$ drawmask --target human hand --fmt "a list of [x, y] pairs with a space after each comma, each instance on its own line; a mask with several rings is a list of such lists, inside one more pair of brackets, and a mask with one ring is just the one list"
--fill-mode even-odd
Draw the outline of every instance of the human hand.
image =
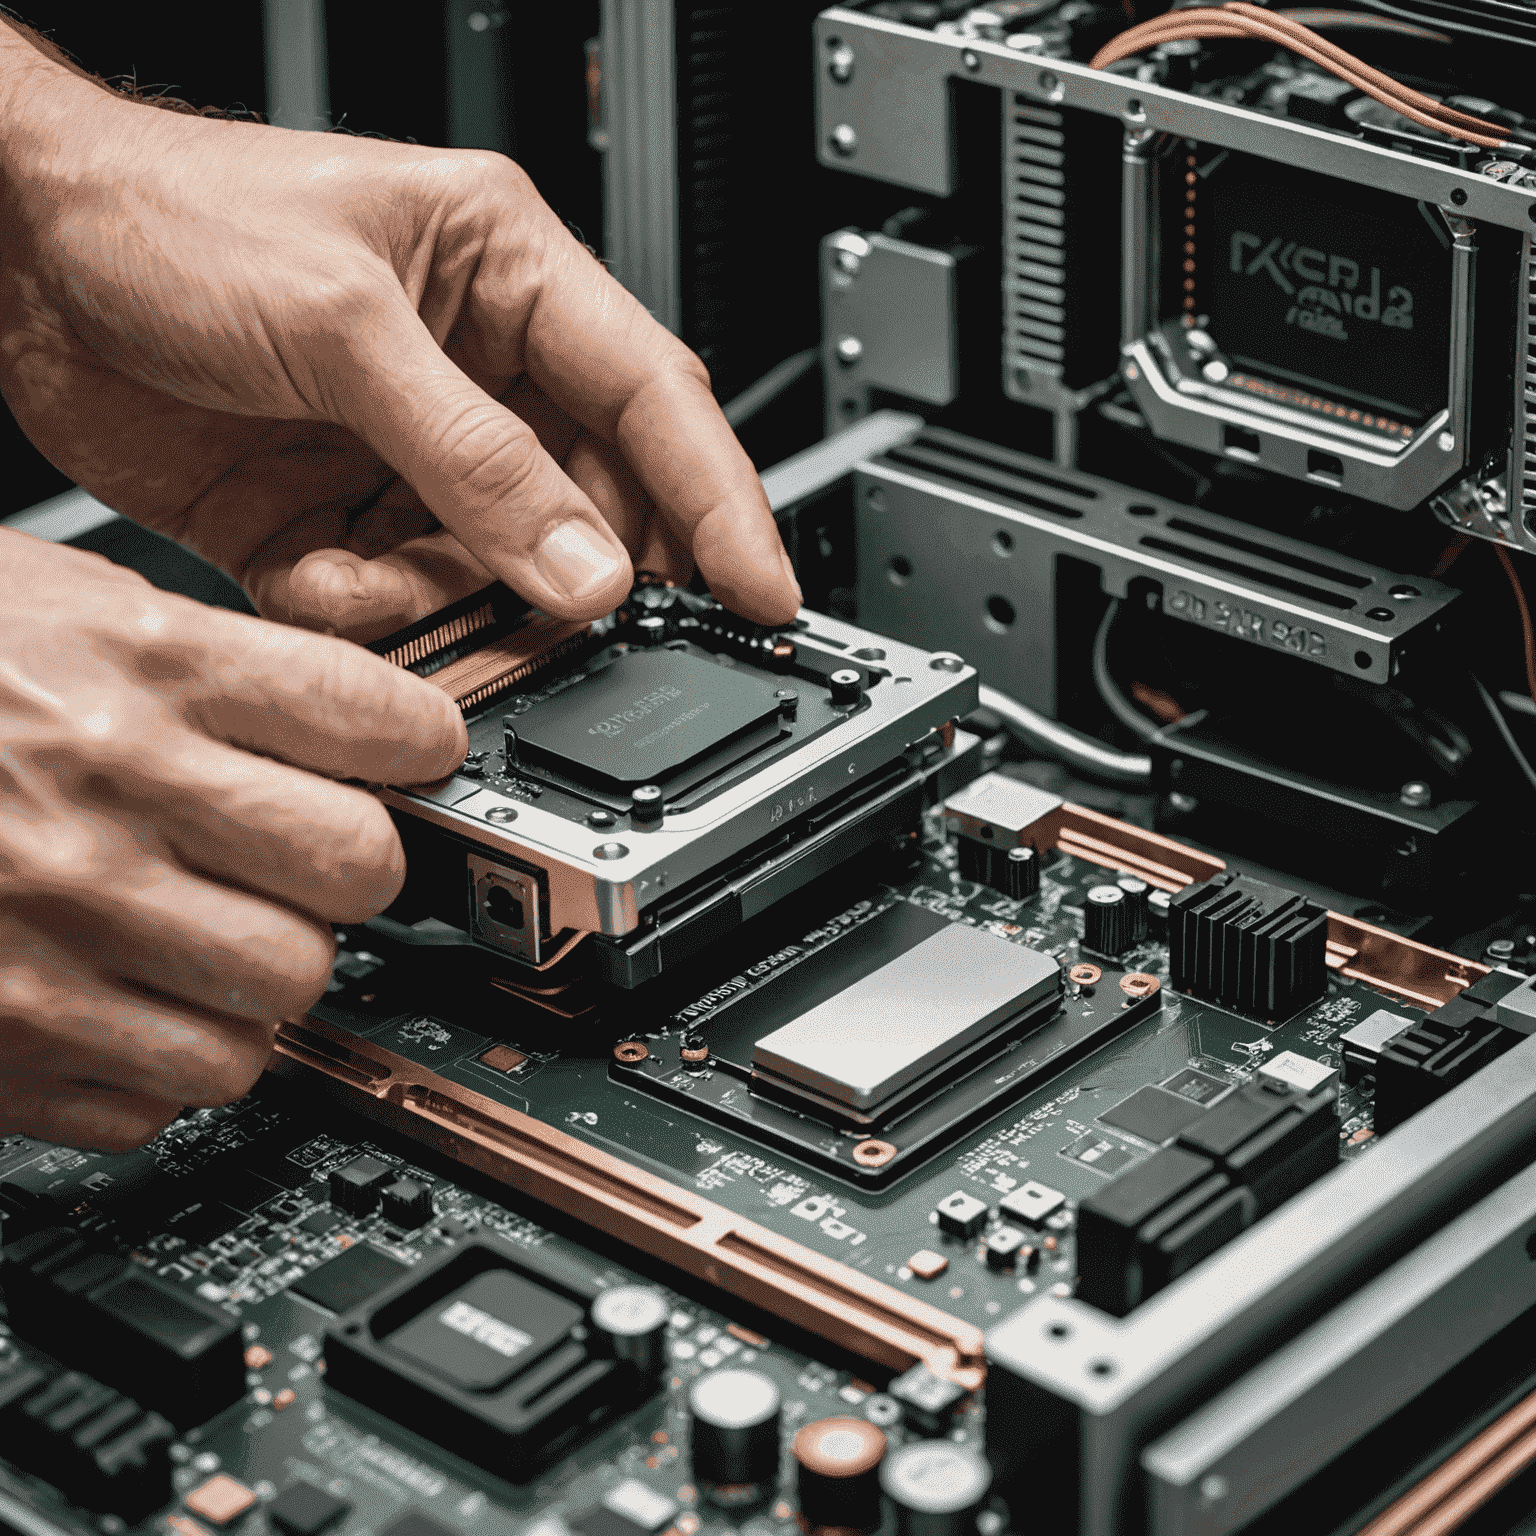
[[787, 622], [800, 596], [756, 474], [711, 397], [703, 364], [649, 315], [564, 228], [521, 171], [505, 158], [178, 115], [120, 97], [47, 60], [0, 25], [0, 106], [5, 204], [0, 225], [0, 387], [24, 429], [59, 468], [113, 508], [182, 542], [242, 582], [262, 615], [366, 640], [379, 637], [499, 577], [551, 615], [592, 618], [619, 605], [638, 567], [681, 582], [698, 566], [726, 605], [762, 622]]
[[19, 1130], [69, 1145], [124, 1151], [145, 1141], [187, 1105], [217, 1105], [244, 1095], [267, 1062], [276, 1019], [302, 1012], [325, 990], [335, 949], [329, 923], [363, 920], [391, 902], [402, 882], [405, 860], [388, 814], [375, 797], [336, 778], [415, 783], [442, 777], [462, 760], [467, 744], [463, 719], [441, 691], [352, 644], [209, 608], [157, 590], [100, 557], [0, 529], [0, 1027], [0, 1137]]

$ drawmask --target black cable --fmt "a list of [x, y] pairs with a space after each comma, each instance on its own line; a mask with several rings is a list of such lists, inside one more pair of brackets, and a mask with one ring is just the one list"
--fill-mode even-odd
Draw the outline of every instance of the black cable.
[[1092, 667], [1094, 683], [1103, 702], [1115, 717], [1143, 742], [1151, 742], [1160, 727], [1147, 717], [1120, 691], [1109, 670], [1107, 655], [1109, 633], [1122, 605], [1118, 599], [1111, 599], [1096, 632], [1092, 652]]
[[1536, 790], [1536, 772], [1516, 741], [1502, 712], [1492, 695], [1475, 674], [1469, 673], [1470, 678], [1487, 712], [1529, 785]]

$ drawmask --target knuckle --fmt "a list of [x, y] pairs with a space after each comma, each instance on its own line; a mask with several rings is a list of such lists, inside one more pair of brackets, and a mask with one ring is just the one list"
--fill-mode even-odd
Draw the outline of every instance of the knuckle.
[[267, 985], [264, 989], [275, 1013], [280, 1017], [302, 1013], [322, 995], [331, 977], [335, 946], [330, 934], [295, 918], [267, 945], [263, 968]]

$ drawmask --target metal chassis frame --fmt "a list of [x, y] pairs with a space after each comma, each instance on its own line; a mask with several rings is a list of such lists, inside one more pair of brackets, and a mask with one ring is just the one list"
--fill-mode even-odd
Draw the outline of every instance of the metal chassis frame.
[[[1140, 1452], [1246, 1363], [1295, 1337], [1320, 1302], [1375, 1276], [1408, 1252], [1425, 1229], [1455, 1216], [1529, 1159], [1536, 1137], [1536, 1041], [1527, 1041], [1385, 1137], [1369, 1155], [1336, 1169], [1129, 1315], [1119, 1320], [1075, 1299], [1045, 1295], [988, 1334], [989, 1409], [1018, 1423], [1024, 1451], [1058, 1467], [1070, 1501], [1060, 1514], [1077, 1514], [1079, 1536], [1110, 1536], [1144, 1527]], [[1462, 1252], [1463, 1265], [1475, 1264], [1479, 1254]]]
[[[1430, 578], [1408, 577], [1350, 558], [1328, 554], [1326, 561], [1365, 583], [1347, 592], [1356, 609], [1348, 613], [1266, 582], [1266, 575], [1296, 577], [1283, 556], [1319, 560], [1313, 546], [1014, 452], [980, 444], [999, 495], [944, 480], [943, 451], [971, 440], [930, 427], [902, 457], [928, 449], [932, 473], [881, 457], [860, 464], [855, 478], [860, 612], [872, 629], [902, 630], [921, 643], [952, 645], [974, 659], [999, 687], [1032, 707], [1055, 713], [1054, 627], [1029, 623], [1030, 645], [1021, 652], [1016, 632], [990, 629], [982, 606], [989, 592], [1002, 592], [1027, 623], [1031, 614], [1055, 612], [1055, 557], [1067, 554], [1100, 567], [1103, 591], [1123, 599], [1137, 577], [1161, 584], [1163, 612], [1248, 644], [1277, 649], [1369, 682], [1386, 683], [1397, 671], [1401, 652], [1426, 625], [1439, 625], [1460, 593]], [[916, 571], [904, 587], [893, 588], [886, 576], [886, 561], [897, 552], [916, 558]], [[1198, 563], [1201, 549], [1230, 562], [1236, 550], [1222, 537], [1242, 539], [1245, 570], [1238, 574]], [[1144, 547], [1176, 520], [1184, 526], [1172, 536], [1191, 551], [1188, 557]], [[924, 584], [932, 562], [951, 573], [947, 588]], [[1031, 495], [1060, 505], [1068, 515], [1029, 509]], [[1392, 590], [1406, 581], [1422, 595], [1405, 603]], [[923, 560], [937, 533], [944, 547], [936, 562]], [[1266, 545], [1280, 557], [1272, 564], [1251, 552]], [[1390, 619], [1369, 619], [1371, 610], [1388, 611]], [[1211, 530], [1206, 544], [1191, 527]], [[901, 530], [917, 530], [917, 548]]]
[[[1223, 422], [1238, 424], [1260, 436], [1262, 463], [1299, 480], [1338, 484], [1307, 472], [1307, 446], [1322, 448], [1345, 463], [1344, 488], [1398, 509], [1416, 506], [1465, 466], [1469, 375], [1464, 359], [1474, 275], [1475, 225], [1485, 223], [1529, 233], [1536, 209], [1530, 190], [1314, 127], [1091, 69], [1075, 61], [1048, 59], [996, 43], [933, 33], [834, 7], [816, 20], [818, 152], [824, 164], [945, 197], [954, 189], [948, 83], [951, 78], [980, 81], [1051, 107], [1065, 105], [1120, 120], [1124, 130], [1122, 299], [1124, 377], [1162, 435], [1221, 454]], [[1151, 193], [1150, 157], [1165, 136], [1187, 138], [1283, 163], [1305, 163], [1318, 172], [1425, 202], [1442, 210], [1453, 235], [1453, 315], [1446, 412], [1423, 427], [1405, 451], [1393, 454], [1352, 443], [1297, 414], [1296, 421], [1185, 396], [1167, 381], [1144, 342], [1151, 253], [1139, 238]], [[833, 49], [841, 44], [854, 52], [852, 74], [840, 81], [824, 66]], [[1510, 541], [1536, 550], [1536, 537], [1518, 520]], [[1490, 537], [1475, 517], [1461, 525]]]
[[716, 867], [782, 825], [902, 755], [927, 735], [977, 708], [979, 683], [976, 670], [953, 656], [936, 655], [820, 614], [805, 614], [810, 627], [794, 634], [797, 646], [835, 660], [873, 648], [881, 655], [869, 658], [889, 674], [867, 692], [865, 707], [836, 732], [799, 748], [717, 794], [696, 809], [669, 815], [656, 827], [607, 837], [537, 806], [457, 778], [434, 789], [383, 788], [379, 793], [386, 806], [476, 841], [494, 862], [497, 854], [548, 873], [550, 934], [575, 929], [618, 936], [635, 930], [646, 907]]
[[1148, 1482], [1150, 1536], [1226, 1536], [1255, 1519], [1335, 1459], [1342, 1449], [1379, 1424], [1532, 1306], [1535, 1296], [1528, 1243], [1536, 1223], [1536, 1168], [1527, 1168], [1461, 1215], [1149, 1447], [1140, 1459]]

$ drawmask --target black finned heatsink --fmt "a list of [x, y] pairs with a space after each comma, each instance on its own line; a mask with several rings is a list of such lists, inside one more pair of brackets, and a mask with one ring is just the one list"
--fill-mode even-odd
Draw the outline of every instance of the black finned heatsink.
[[1170, 973], [1173, 987], [1270, 1021], [1287, 1019], [1326, 991], [1327, 912], [1299, 894], [1251, 877], [1224, 875], [1188, 887], [1171, 898], [1169, 918]]

